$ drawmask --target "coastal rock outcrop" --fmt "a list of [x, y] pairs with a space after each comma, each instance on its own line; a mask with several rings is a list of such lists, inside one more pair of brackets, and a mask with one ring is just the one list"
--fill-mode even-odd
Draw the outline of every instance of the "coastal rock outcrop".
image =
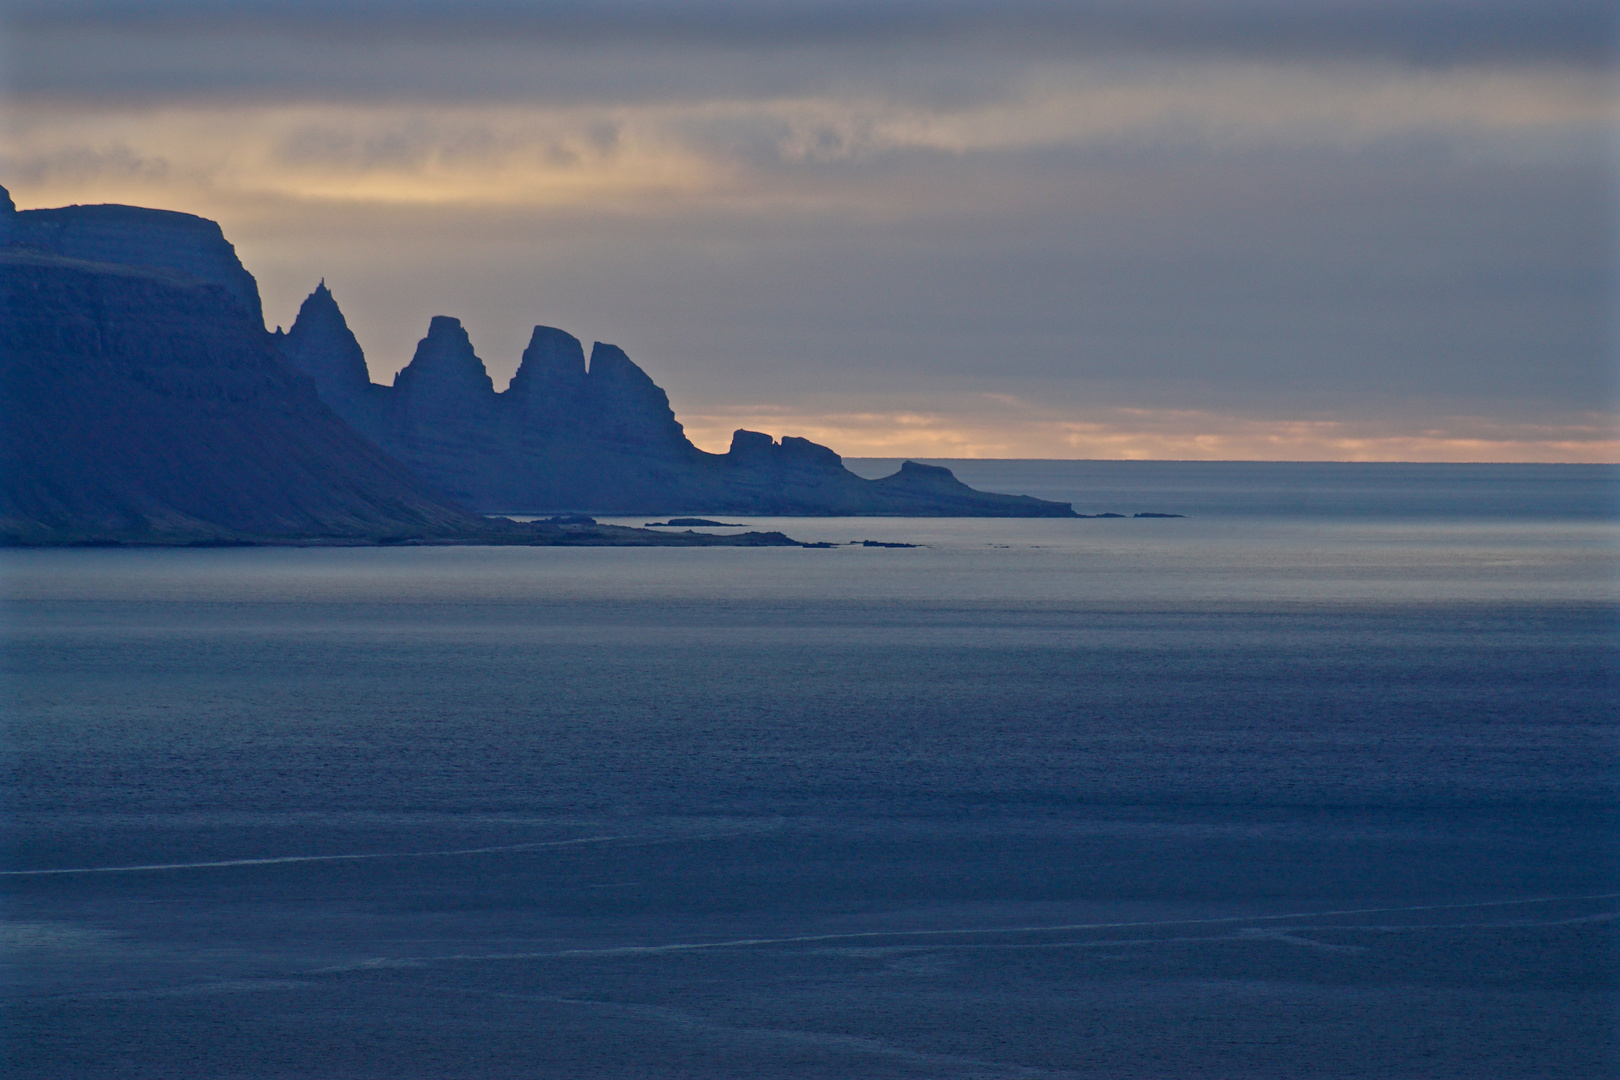
[[[559, 329], [536, 327], [515, 379], [499, 394], [459, 321], [439, 315], [391, 387], [372, 384], [361, 348], [324, 281], [307, 297], [290, 332], [265, 333], [257, 286], [216, 223], [188, 214], [113, 204], [19, 211], [0, 187], [0, 404], [6, 429], [0, 435], [0, 540], [62, 543], [76, 535], [152, 540], [300, 537], [491, 536], [505, 528], [474, 514], [713, 513], [855, 515], [1073, 516], [1068, 504], [973, 491], [945, 471], [909, 464], [893, 476], [871, 482], [846, 470], [836, 452], [804, 439], [739, 430], [726, 454], [705, 453], [688, 441], [664, 391], [618, 347], [598, 342], [587, 360], [581, 342]], [[552, 529], [585, 529], [610, 530], [581, 520]]]
[[0, 538], [7, 543], [228, 541], [297, 538], [376, 540], [392, 537], [458, 535], [485, 525], [355, 433], [321, 401], [312, 382], [289, 366], [233, 297], [220, 288], [170, 271], [87, 261], [13, 247], [0, 253]]
[[347, 406], [361, 399], [372, 398], [380, 388], [372, 385], [363, 351], [323, 280], [303, 303], [292, 332], [277, 337], [278, 348], [296, 366], [311, 376], [321, 397], [328, 401], [343, 401]]
[[433, 319], [427, 336], [419, 344], [411, 364], [401, 372], [392, 389], [392, 418], [401, 436], [392, 443], [396, 455], [419, 474], [465, 504], [475, 504], [476, 483], [454, 464], [466, 460], [488, 460], [495, 451], [498, 436], [494, 430], [495, 397], [492, 382], [474, 352], [469, 337], [457, 319], [440, 316]]
[[114, 204], [84, 205], [17, 211], [9, 194], [0, 189], [0, 244], [89, 261], [172, 270], [218, 286], [241, 307], [256, 327], [263, 328], [263, 313], [257, 285], [216, 222], [186, 213]]
[[949, 470], [908, 462], [893, 476], [869, 481], [846, 470], [837, 452], [806, 439], [738, 430], [726, 454], [705, 453], [688, 440], [664, 392], [620, 347], [597, 342], [587, 363], [581, 342], [560, 329], [537, 326], [509, 388], [497, 393], [459, 322], [436, 316], [411, 362], [389, 387], [359, 381], [364, 356], [324, 283], [306, 300], [291, 331], [276, 339], [289, 360], [313, 378], [326, 401], [356, 429], [466, 505], [488, 513], [662, 514], [688, 512], [819, 515], [1074, 516], [1068, 504], [977, 491], [957, 481]]

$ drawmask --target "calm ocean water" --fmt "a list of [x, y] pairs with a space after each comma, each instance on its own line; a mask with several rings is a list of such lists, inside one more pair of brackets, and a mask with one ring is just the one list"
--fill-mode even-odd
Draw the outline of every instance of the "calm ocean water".
[[1184, 512], [1187, 519], [1040, 521], [728, 518], [807, 539], [909, 541], [926, 547], [813, 550], [403, 549], [0, 552], [4, 583], [4, 1069], [14, 1077], [648, 1077], [1593, 1078], [1620, 1072], [1616, 967], [1617, 859], [1616, 469], [1551, 467], [951, 462], [969, 483], [1072, 500], [1082, 512]]

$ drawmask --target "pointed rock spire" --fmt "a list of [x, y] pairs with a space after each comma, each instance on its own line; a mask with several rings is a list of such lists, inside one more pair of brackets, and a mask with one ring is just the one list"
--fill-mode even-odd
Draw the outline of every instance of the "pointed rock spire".
[[291, 330], [277, 342], [287, 359], [314, 379], [320, 396], [330, 405], [369, 392], [371, 385], [369, 372], [363, 352], [323, 278], [321, 282], [303, 303]]

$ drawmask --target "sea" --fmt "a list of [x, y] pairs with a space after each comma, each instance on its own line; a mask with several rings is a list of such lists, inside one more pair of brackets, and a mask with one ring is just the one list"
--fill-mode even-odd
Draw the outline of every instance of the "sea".
[[[1620, 1075], [1617, 582], [1620, 468], [1594, 466], [952, 461], [968, 484], [1073, 502], [1079, 512], [1185, 516], [1068, 519], [716, 518], [834, 546], [823, 548], [310, 548], [9, 550], [2, 553], [0, 1072], [16, 1078], [1381, 1078], [1597, 1078]], [[855, 470], [879, 476], [898, 462], [854, 460]]]

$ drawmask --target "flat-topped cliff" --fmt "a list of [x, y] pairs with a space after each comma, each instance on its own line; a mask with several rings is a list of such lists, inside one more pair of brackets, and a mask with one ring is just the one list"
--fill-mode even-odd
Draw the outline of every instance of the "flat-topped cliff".
[[243, 266], [217, 223], [192, 214], [114, 204], [78, 205], [58, 208], [16, 211], [10, 195], [0, 188], [0, 245], [13, 245], [88, 261], [174, 270], [221, 287], [243, 309], [256, 326], [263, 327], [263, 315], [257, 282]]

